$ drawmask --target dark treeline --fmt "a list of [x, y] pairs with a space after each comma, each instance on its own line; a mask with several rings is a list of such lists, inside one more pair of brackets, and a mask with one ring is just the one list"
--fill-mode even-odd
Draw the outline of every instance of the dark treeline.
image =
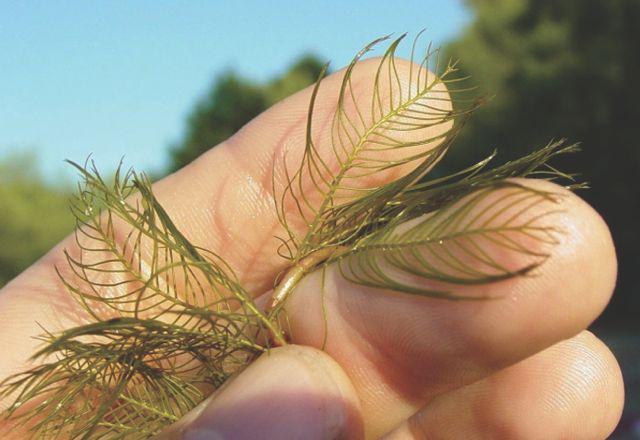
[[640, 25], [640, 3], [636, 0], [473, 0], [469, 2], [476, 14], [475, 20], [459, 37], [448, 45], [448, 52], [486, 93], [495, 97], [470, 120], [459, 142], [463, 154], [497, 147], [505, 160], [519, 155], [554, 138], [567, 138], [569, 142], [581, 142], [583, 152], [568, 157], [559, 165], [562, 170], [581, 172], [581, 178], [589, 182], [592, 188], [579, 194], [599, 211], [610, 226], [617, 249], [619, 264], [618, 287], [610, 306], [600, 320], [599, 324], [636, 325], [640, 302], [640, 281], [632, 273], [640, 267], [638, 219], [640, 212], [640, 185], [634, 177], [640, 166], [640, 145], [637, 123], [640, 119]]

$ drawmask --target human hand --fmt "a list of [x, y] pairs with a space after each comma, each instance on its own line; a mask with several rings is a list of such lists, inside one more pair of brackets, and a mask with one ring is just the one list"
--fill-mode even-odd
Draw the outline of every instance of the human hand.
[[[350, 284], [329, 268], [324, 285], [325, 297], [319, 296], [320, 273], [305, 277], [287, 303], [294, 345], [273, 349], [241, 373], [201, 407], [164, 433], [165, 438], [341, 438], [378, 437], [388, 432], [388, 438], [604, 438], [614, 429], [623, 405], [622, 379], [616, 362], [606, 347], [585, 329], [607, 304], [615, 282], [615, 255], [608, 230], [600, 217], [576, 196], [547, 182], [523, 181], [527, 186], [550, 188], [561, 193], [562, 212], [553, 218], [565, 231], [550, 257], [534, 276], [465, 288], [470, 294], [501, 296], [497, 301], [447, 301], [410, 296]], [[304, 144], [306, 109], [311, 91], [306, 89], [268, 110], [237, 134], [187, 167], [154, 185], [155, 194], [181, 230], [195, 243], [225, 256], [248, 291], [268, 293], [274, 277], [286, 264], [276, 255], [278, 223], [271, 196], [271, 171], [285, 150], [294, 151]], [[38, 343], [29, 337], [42, 333], [38, 324], [52, 331], [69, 327], [79, 308], [60, 283], [53, 266], [63, 265], [62, 248], [73, 247], [73, 239], [66, 240], [3, 289], [0, 295], [0, 378], [22, 370]], [[318, 97], [315, 126], [329, 125], [341, 72], [323, 81], [323, 93]], [[3, 438], [23, 438], [25, 434], [4, 421], [0, 428]], [[378, 62], [362, 62], [356, 81], [373, 75]], [[328, 330], [325, 352], [319, 351], [325, 337], [325, 316]], [[318, 148], [329, 148], [325, 139], [319, 139]]]

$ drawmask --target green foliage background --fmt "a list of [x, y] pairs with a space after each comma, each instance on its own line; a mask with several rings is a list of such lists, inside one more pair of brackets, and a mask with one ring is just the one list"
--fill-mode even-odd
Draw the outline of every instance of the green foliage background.
[[37, 161], [34, 153], [27, 152], [9, 155], [0, 160], [0, 287], [9, 281], [52, 247], [72, 230], [73, 218], [68, 208], [70, 188], [53, 186], [42, 179], [36, 166]]

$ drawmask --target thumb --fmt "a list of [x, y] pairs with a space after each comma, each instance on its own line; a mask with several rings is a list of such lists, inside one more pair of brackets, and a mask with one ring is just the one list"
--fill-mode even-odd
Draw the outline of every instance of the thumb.
[[363, 429], [359, 402], [352, 384], [340, 366], [324, 352], [309, 347], [290, 345], [274, 349], [263, 355], [240, 374], [195, 408], [181, 420], [160, 434], [158, 440], [243, 439], [308, 439], [363, 438]]

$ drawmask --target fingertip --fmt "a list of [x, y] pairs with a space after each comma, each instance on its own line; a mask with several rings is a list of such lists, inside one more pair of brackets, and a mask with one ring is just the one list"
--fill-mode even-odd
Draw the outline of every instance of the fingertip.
[[544, 274], [560, 294], [555, 295], [554, 307], [572, 318], [564, 321], [571, 326], [563, 336], [568, 337], [578, 333], [591, 324], [602, 312], [609, 302], [614, 291], [617, 275], [617, 260], [612, 236], [604, 219], [593, 207], [575, 193], [549, 181], [526, 179], [521, 179], [526, 185], [560, 195], [558, 203], [560, 212], [554, 219], [554, 225], [560, 230], [559, 243], [553, 250], [552, 257], [548, 262]]
[[582, 359], [588, 359], [588, 362], [576, 357], [575, 368], [577, 376], [585, 377], [584, 371], [589, 367], [593, 374], [587, 386], [590, 391], [585, 400], [595, 402], [599, 408], [599, 411], [585, 412], [587, 416], [591, 414], [593, 418], [597, 418], [600, 438], [608, 438], [615, 429], [621, 419], [625, 400], [624, 380], [620, 366], [614, 354], [606, 344], [590, 331], [584, 331], [571, 341], [576, 345], [576, 352], [583, 353]]
[[596, 439], [608, 438], [620, 419], [624, 398], [621, 375], [617, 361], [607, 347], [590, 332], [584, 331], [575, 337], [561, 342], [548, 349], [481, 381], [459, 389], [435, 399], [419, 412], [389, 434], [388, 439], [403, 438], [551, 438]]

